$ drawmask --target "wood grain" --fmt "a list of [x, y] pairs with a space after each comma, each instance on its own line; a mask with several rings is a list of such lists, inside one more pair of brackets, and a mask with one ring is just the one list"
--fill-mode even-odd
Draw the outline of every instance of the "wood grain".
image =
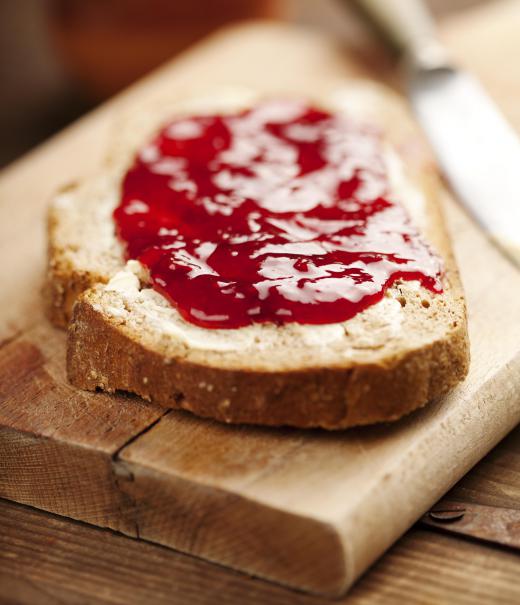
[[119, 479], [113, 470], [113, 459], [121, 448], [160, 417], [165, 412], [136, 398], [120, 396], [117, 400], [103, 394], [92, 397], [71, 387], [66, 380], [63, 359], [65, 334], [53, 329], [43, 321], [38, 327], [28, 331], [0, 348], [0, 492], [3, 496], [47, 510], [121, 531], [132, 535], [136, 533], [131, 500], [118, 488]]
[[446, 498], [463, 502], [520, 510], [520, 427], [515, 430], [505, 439], [446, 495]]
[[413, 530], [404, 538], [356, 584], [348, 596], [333, 600], [292, 591], [161, 547], [121, 536], [5, 501], [0, 501], [0, 603], [28, 603], [32, 605], [77, 604], [170, 605], [210, 605], [217, 601], [223, 605], [324, 605], [332, 603], [354, 605], [437, 605], [514, 604], [520, 601], [520, 559], [512, 553], [422, 530]]
[[[232, 83], [258, 88], [266, 93], [310, 94], [314, 87], [331, 90], [348, 75], [365, 73], [366, 69], [325, 38], [281, 25], [255, 24], [228, 30], [156, 73], [12, 167], [0, 180], [0, 216], [0, 254], [13, 260], [2, 276], [0, 328], [0, 450], [0, 495], [11, 499], [171, 546], [280, 582], [327, 594], [340, 594], [441, 495], [520, 420], [520, 374], [520, 276], [489, 244], [469, 219], [451, 200], [446, 199], [446, 210], [468, 297], [473, 362], [468, 380], [451, 395], [395, 425], [337, 433], [268, 430], [224, 426], [172, 412], [162, 416], [157, 409], [134, 399], [76, 392], [63, 377], [63, 335], [49, 328], [41, 316], [39, 290], [43, 261], [43, 218], [47, 197], [59, 182], [88, 175], [98, 167], [121, 113], [174, 96], [203, 94], [216, 86]], [[509, 4], [470, 19], [464, 32], [495, 32], [494, 58], [505, 65], [511, 79], [520, 87], [520, 76], [508, 58], [512, 43], [503, 41], [520, 27], [520, 7]], [[453, 48], [480, 73], [493, 92], [495, 71], [468, 42], [473, 35], [456, 36], [449, 28], [445, 33]], [[426, 547], [415, 543], [410, 549], [426, 568], [429, 563]], [[388, 584], [388, 598], [398, 594], [395, 583]], [[508, 493], [495, 486], [494, 498]], [[395, 581], [406, 587], [407, 574]]]

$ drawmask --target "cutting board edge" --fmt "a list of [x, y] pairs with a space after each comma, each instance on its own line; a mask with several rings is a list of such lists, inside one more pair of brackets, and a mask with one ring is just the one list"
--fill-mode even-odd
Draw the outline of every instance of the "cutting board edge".
[[[400, 508], [401, 514], [388, 515], [390, 519], [398, 519], [398, 523], [389, 525], [389, 531], [379, 543], [377, 547], [373, 547], [374, 541], [369, 534], [371, 526], [371, 519], [381, 514], [380, 503], [388, 499], [390, 493], [398, 500], [402, 492], [403, 477], [397, 472], [373, 483], [375, 490], [384, 491], [384, 496], [368, 498], [367, 494], [336, 523], [340, 535], [348, 541], [350, 536], [355, 536], [359, 545], [351, 548], [355, 552], [353, 576], [355, 580], [361, 576], [375, 560], [425, 513], [470, 470], [520, 423], [520, 394], [518, 390], [520, 382], [520, 351], [480, 386], [478, 393], [468, 393], [465, 409], [458, 405], [441, 424], [442, 433], [432, 431], [427, 439], [435, 441], [449, 433], [448, 427], [465, 427], [461, 434], [464, 438], [459, 440], [459, 451], [456, 468], [452, 463], [451, 473], [441, 485], [435, 482], [433, 477], [450, 464], [450, 460], [442, 456], [443, 449], [439, 448], [440, 454], [433, 457], [434, 465], [425, 457], [423, 461], [423, 468], [431, 472], [421, 481], [416, 482], [414, 493], [407, 491]], [[485, 406], [495, 395], [495, 404], [492, 409], [499, 409], [501, 416], [494, 414], [495, 426], [493, 431], [488, 431], [482, 439], [482, 430], [479, 422], [481, 406]], [[416, 444], [412, 441], [402, 453], [401, 462], [408, 456], [420, 457]], [[476, 410], [468, 427], [467, 409], [476, 406]], [[511, 378], [511, 366], [516, 366], [518, 379], [514, 382]], [[479, 448], [471, 447], [473, 438], [479, 442]], [[498, 390], [496, 386], [505, 384], [509, 385], [507, 389]], [[351, 530], [354, 521], [358, 531]], [[363, 545], [370, 544], [373, 548], [365, 549]], [[365, 530], [364, 534], [359, 533], [359, 526]], [[435, 490], [428, 490], [431, 485], [436, 485]], [[500, 391], [502, 396], [497, 400], [496, 396]], [[410, 466], [402, 464], [403, 469]], [[420, 447], [425, 447], [423, 440]], [[416, 472], [415, 477], [421, 476]], [[453, 450], [450, 455], [453, 459]]]
[[[237, 570], [290, 587], [329, 597], [341, 596], [355, 582], [351, 550], [338, 525], [331, 521], [286, 510], [254, 498], [213, 485], [193, 480], [179, 474], [165, 473], [124, 458], [124, 449], [114, 462], [116, 474], [128, 480], [119, 482], [120, 492], [136, 505], [134, 521], [139, 538], [222, 564]], [[272, 560], [285, 562], [277, 567], [272, 566]], [[250, 546], [245, 550], [240, 546], [244, 541]], [[194, 529], [188, 526], [194, 522]]]

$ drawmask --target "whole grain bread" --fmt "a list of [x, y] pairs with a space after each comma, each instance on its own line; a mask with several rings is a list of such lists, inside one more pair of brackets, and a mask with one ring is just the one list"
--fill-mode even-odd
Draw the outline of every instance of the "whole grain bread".
[[[115, 236], [111, 213], [118, 202], [119, 183], [137, 148], [163, 121], [177, 113], [214, 110], [212, 103], [165, 108], [132, 118], [132, 129], [115, 143], [103, 174], [59, 192], [49, 214], [49, 269], [45, 296], [50, 319], [58, 326], [69, 326], [67, 365], [70, 382], [81, 388], [130, 391], [168, 408], [181, 408], [226, 422], [337, 428], [396, 419], [446, 392], [464, 378], [469, 364], [465, 305], [458, 273], [440, 212], [439, 198], [444, 193], [428, 150], [398, 97], [373, 84], [357, 84], [315, 101], [335, 110], [342, 110], [381, 126], [388, 142], [391, 185], [407, 207], [414, 223], [445, 261], [444, 292], [435, 296], [416, 282], [400, 281], [390, 288], [382, 300], [346, 322], [319, 326], [257, 324], [236, 330], [207, 330], [187, 323], [163, 297], [149, 286], [147, 274], [137, 261], [124, 262], [121, 246]], [[252, 101], [250, 91], [219, 100], [217, 111], [233, 110]]]

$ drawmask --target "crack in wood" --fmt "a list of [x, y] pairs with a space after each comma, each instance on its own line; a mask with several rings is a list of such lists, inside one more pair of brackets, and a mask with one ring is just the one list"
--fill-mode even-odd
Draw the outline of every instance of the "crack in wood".
[[139, 517], [137, 512], [138, 504], [136, 500], [129, 493], [125, 488], [125, 482], [133, 482], [135, 478], [133, 473], [130, 469], [127, 464], [119, 460], [112, 459], [111, 468], [113, 483], [115, 489], [119, 495], [118, 510], [119, 516], [127, 521], [128, 525], [133, 528], [133, 537], [140, 539]]
[[169, 414], [173, 410], [170, 408], [165, 408], [165, 410], [153, 421], [135, 434], [128, 438], [112, 455], [112, 459], [115, 461], [120, 461], [119, 458], [120, 455], [123, 450], [147, 433], [157, 425], [165, 416]]
[[120, 497], [120, 502], [118, 507], [120, 516], [127, 519], [134, 529], [134, 534], [137, 539], [141, 538], [140, 533], [138, 507], [138, 502], [129, 492], [125, 487], [125, 482], [133, 482], [135, 478], [129, 464], [119, 458], [122, 451], [151, 430], [172, 410], [166, 408], [161, 415], [148, 425], [125, 441], [111, 456], [111, 470], [113, 482], [115, 488]]

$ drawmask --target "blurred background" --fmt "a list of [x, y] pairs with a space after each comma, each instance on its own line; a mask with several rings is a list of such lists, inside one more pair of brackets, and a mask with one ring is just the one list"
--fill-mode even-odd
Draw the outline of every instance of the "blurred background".
[[[237, 20], [252, 18], [287, 20], [328, 29], [332, 35], [355, 37], [363, 25], [345, 12], [342, 3], [349, 0], [0, 0], [0, 167], [7, 164], [90, 109], [216, 29]], [[438, 17], [478, 3], [494, 0], [430, 0], [431, 9]]]

